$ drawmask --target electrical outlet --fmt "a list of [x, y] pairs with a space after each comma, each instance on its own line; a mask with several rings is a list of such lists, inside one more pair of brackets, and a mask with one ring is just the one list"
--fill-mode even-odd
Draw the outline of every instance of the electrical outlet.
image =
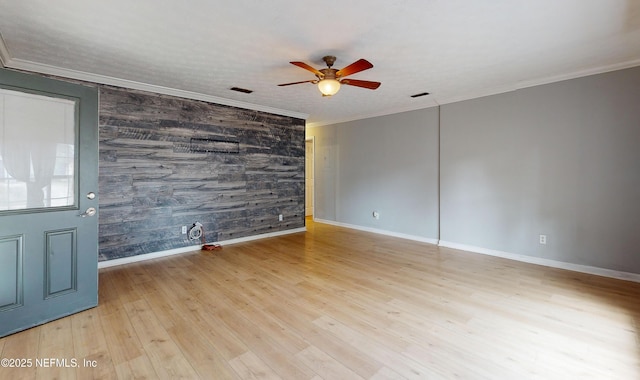
[[187, 226], [185, 225], [181, 227], [181, 233], [183, 234], [187, 234]]
[[281, 214], [279, 214], [279, 218], [278, 216], [279, 221], [283, 221], [283, 215]]
[[548, 236], [540, 234], [542, 235], [539, 235], [539, 243], [543, 245], [546, 245], [547, 243], [547, 237]]

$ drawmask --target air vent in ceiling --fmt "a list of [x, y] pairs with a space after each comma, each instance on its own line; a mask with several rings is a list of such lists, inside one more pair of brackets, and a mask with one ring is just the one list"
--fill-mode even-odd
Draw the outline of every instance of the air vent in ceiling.
[[253, 90], [246, 89], [237, 87], [232, 87], [230, 90], [249, 94], [253, 92]]
[[429, 95], [429, 93], [427, 92], [422, 92], [424, 93], [420, 93], [412, 95], [410, 96], [413, 98], [415, 98]]

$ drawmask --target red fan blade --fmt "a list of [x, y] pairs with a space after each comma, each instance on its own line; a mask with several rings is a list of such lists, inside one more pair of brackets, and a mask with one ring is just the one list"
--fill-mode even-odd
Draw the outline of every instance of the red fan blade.
[[369, 89], [374, 90], [378, 88], [381, 84], [380, 82], [367, 81], [363, 80], [347, 79], [343, 79], [345, 80], [341, 80], [341, 84], [343, 84], [360, 87]]
[[372, 68], [374, 66], [370, 62], [364, 59], [359, 59], [359, 60], [336, 72], [336, 76], [341, 77], [345, 77], [352, 74]]
[[316, 75], [320, 76], [321, 77], [323, 76], [322, 72], [303, 62], [292, 61], [294, 62], [290, 62], [290, 63], [299, 67], [307, 70], [312, 72]]
[[306, 80], [308, 81], [291, 82], [293, 83], [278, 84], [278, 86], [287, 86], [296, 84], [307, 83], [313, 83], [318, 81], [316, 80]]

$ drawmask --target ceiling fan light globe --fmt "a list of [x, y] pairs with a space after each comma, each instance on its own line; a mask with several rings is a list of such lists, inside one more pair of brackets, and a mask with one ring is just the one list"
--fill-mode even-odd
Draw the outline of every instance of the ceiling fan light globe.
[[338, 80], [334, 79], [324, 79], [318, 82], [318, 88], [323, 95], [326, 96], [330, 96], [334, 95], [339, 91], [340, 87], [340, 83]]

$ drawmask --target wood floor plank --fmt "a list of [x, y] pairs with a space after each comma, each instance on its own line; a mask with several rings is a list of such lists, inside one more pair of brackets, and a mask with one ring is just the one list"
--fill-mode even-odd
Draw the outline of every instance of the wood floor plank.
[[[270, 299], [265, 296], [261, 305], [247, 304], [244, 307], [235, 309], [235, 312], [246, 320], [261, 327], [261, 332], [279, 345], [284, 350], [292, 354], [299, 352], [310, 345], [298, 334], [286, 325], [281, 323], [269, 313], [264, 311], [265, 307], [269, 306], [264, 300]], [[254, 289], [261, 287], [254, 281], [249, 281], [250, 285], [254, 285]], [[259, 291], [258, 295], [262, 297]]]
[[115, 366], [135, 359], [145, 354], [142, 344], [138, 338], [125, 310], [123, 310], [101, 316], [101, 321], [103, 329], [105, 333], [104, 337], [108, 347], [111, 361]]
[[277, 341], [266, 334], [259, 328], [260, 324], [260, 319], [255, 319], [249, 320], [244, 317], [225, 312], [225, 315], [221, 315], [223, 322], [231, 329], [237, 332], [239, 336], [251, 349], [252, 353], [268, 364], [273, 371], [281, 377], [285, 379], [311, 379], [315, 374], [301, 362], [287, 352]]
[[[189, 326], [196, 331], [200, 331], [200, 335], [216, 348], [217, 352], [228, 361], [250, 350], [239, 337], [237, 333], [227, 327], [220, 316], [220, 311], [231, 307], [226, 298], [227, 292], [221, 284], [208, 276], [211, 272], [205, 272], [198, 282], [200, 288], [193, 289], [189, 286], [182, 286], [181, 283], [190, 283], [189, 278], [173, 281], [162, 279], [158, 287], [161, 291], [148, 294], [149, 304], [156, 313], [166, 313], [165, 317], [171, 321], [169, 331], [180, 330], [185, 326]], [[198, 273], [198, 269], [194, 269], [190, 275]], [[226, 311], [223, 315], [227, 315]]]
[[99, 272], [99, 276], [98, 299], [99, 303], [97, 308], [100, 315], [102, 316], [120, 311], [122, 310], [123, 300], [118, 296], [117, 287], [114, 283], [114, 279], [118, 274], [120, 268], [105, 268]]
[[370, 376], [369, 380], [400, 380], [407, 379], [400, 375], [396, 372], [392, 370], [387, 367], [383, 367], [371, 377]]
[[148, 304], [146, 300], [139, 300], [124, 305], [132, 325], [138, 337], [158, 376], [162, 378], [196, 378], [197, 374], [167, 332], [162, 326]]
[[76, 379], [76, 367], [74, 361], [78, 359], [75, 354], [72, 336], [71, 323], [72, 319], [68, 317], [53, 321], [41, 326], [40, 331], [40, 340], [38, 353], [34, 360], [41, 362], [36, 364], [36, 379]]
[[395, 371], [407, 379], [414, 379], [437, 378], [437, 372], [421, 364], [378, 341], [374, 335], [369, 335], [363, 334], [332, 318], [324, 316], [312, 322], [322, 329], [339, 337], [344, 340], [345, 344], [349, 344], [358, 347], [365, 347], [368, 354]]
[[281, 380], [282, 378], [275, 373], [269, 366], [256, 355], [249, 351], [231, 360], [230, 365], [234, 368], [240, 379], [248, 379]]
[[23, 366], [17, 365], [4, 367], [0, 368], [1, 377], [8, 379], [21, 379], [19, 380], [35, 379], [37, 368], [34, 361], [38, 356], [40, 340], [40, 335], [41, 325], [18, 333], [11, 335], [0, 340], [4, 345], [0, 358], [13, 360], [18, 359], [31, 360], [31, 366]]
[[142, 355], [115, 365], [115, 372], [118, 379], [156, 379], [160, 377], [156, 372], [148, 356]]
[[[272, 306], [268, 311], [277, 318], [289, 327], [294, 329], [310, 343], [320, 349], [339, 359], [342, 364], [362, 377], [367, 378], [374, 375], [383, 365], [367, 354], [368, 347], [355, 347], [347, 344], [339, 337], [332, 334], [328, 334], [312, 322], [319, 317], [315, 310], [311, 311], [312, 307], [283, 302], [280, 307]], [[297, 310], [293, 314], [291, 310]]]
[[80, 379], [96, 378], [107, 379], [115, 379], [116, 377], [105, 336], [97, 309], [93, 308], [76, 314], [71, 316], [71, 331], [73, 338], [73, 344], [76, 358], [78, 362], [77, 375]]
[[354, 372], [326, 353], [314, 346], [309, 346], [295, 355], [300, 359], [317, 373], [322, 379], [342, 379], [346, 380], [353, 379], [363, 379]]
[[215, 379], [236, 379], [236, 374], [231, 367], [228, 360], [218, 352], [214, 344], [202, 335], [203, 334], [191, 325], [186, 324], [177, 324], [168, 331], [169, 335], [182, 351], [186, 358], [201, 378], [208, 378], [215, 374]]
[[0, 368], [0, 379], [99, 378], [132, 379], [136, 378], [309, 379], [361, 378], [368, 379], [571, 379], [575, 378], [640, 379], [640, 284], [535, 265], [307, 221], [307, 232], [231, 245], [217, 251], [197, 251], [155, 260], [100, 270], [99, 307], [0, 339], [1, 357], [26, 358], [93, 359], [100, 367], [98, 372], [77, 368]]

